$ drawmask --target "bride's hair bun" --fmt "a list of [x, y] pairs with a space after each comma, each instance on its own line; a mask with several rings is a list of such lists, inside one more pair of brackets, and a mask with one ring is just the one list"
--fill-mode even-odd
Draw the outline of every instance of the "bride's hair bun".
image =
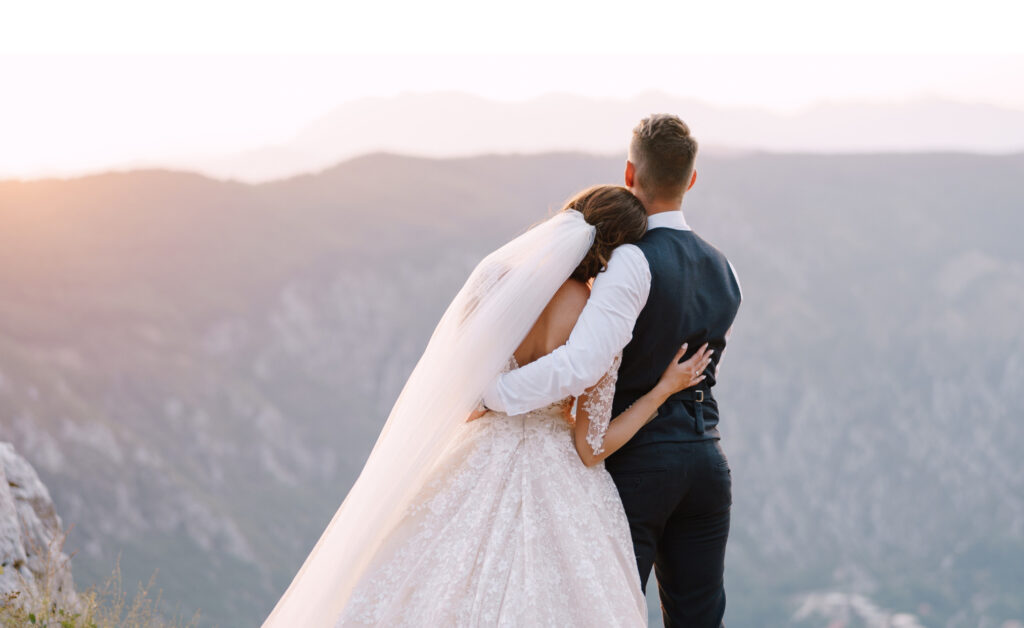
[[637, 197], [623, 186], [600, 185], [588, 188], [580, 192], [567, 201], [561, 211], [574, 210], [579, 211], [587, 222], [595, 227], [595, 238], [593, 244], [571, 277], [586, 282], [605, 269], [612, 252], [617, 246], [638, 241], [645, 233], [647, 226], [647, 215], [643, 205]]

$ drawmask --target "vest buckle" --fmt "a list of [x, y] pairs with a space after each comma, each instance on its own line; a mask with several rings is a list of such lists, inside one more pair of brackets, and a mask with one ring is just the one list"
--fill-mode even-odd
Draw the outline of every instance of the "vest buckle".
[[704, 401], [704, 391], [699, 389], [693, 392], [695, 396], [694, 399], [696, 402], [701, 403]]

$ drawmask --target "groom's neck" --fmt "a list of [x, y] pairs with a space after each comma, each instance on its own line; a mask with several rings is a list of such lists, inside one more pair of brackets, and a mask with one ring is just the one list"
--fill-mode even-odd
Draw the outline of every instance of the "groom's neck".
[[681, 208], [682, 198], [677, 199], [657, 199], [644, 203], [645, 208], [648, 215], [652, 215], [672, 211], [679, 211]]

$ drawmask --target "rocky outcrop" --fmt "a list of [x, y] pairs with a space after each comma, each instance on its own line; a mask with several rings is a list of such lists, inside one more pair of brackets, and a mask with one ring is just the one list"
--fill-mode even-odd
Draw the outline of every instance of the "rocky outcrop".
[[68, 558], [61, 548], [64, 531], [48, 491], [30, 464], [18, 454], [10, 443], [0, 442], [0, 599], [13, 592], [18, 592], [19, 601], [23, 603], [41, 596], [63, 608], [73, 609], [78, 606]]

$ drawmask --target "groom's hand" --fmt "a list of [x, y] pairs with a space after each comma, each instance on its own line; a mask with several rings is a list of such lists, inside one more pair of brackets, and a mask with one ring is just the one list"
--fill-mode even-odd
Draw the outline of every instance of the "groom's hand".
[[490, 411], [481, 403], [472, 411], [471, 411], [466, 420], [466, 422], [470, 422], [480, 418]]

